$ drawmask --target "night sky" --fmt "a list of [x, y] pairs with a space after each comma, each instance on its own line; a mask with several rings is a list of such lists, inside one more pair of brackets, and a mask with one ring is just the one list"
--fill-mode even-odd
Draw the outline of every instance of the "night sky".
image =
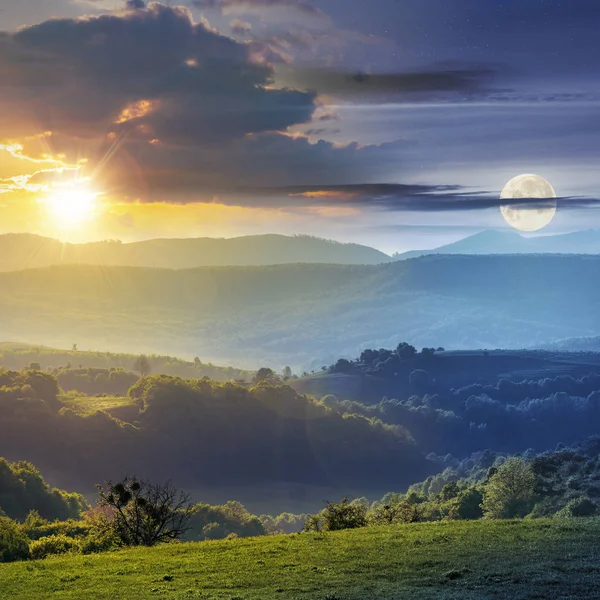
[[[557, 216], [542, 234], [596, 227], [595, 199], [600, 191], [600, 95], [598, 50], [600, 27], [600, 5], [597, 1], [371, 0], [207, 0], [155, 3], [90, 0], [18, 0], [0, 8], [0, 168], [0, 232], [30, 232], [79, 241], [109, 238], [129, 240], [152, 237], [227, 236], [264, 232], [303, 233], [368, 244], [389, 252], [432, 247], [487, 228], [508, 229], [498, 210], [500, 189], [519, 173], [537, 173], [550, 181], [560, 198]], [[81, 185], [94, 194], [94, 211], [70, 227], [53, 219], [44, 198]]]

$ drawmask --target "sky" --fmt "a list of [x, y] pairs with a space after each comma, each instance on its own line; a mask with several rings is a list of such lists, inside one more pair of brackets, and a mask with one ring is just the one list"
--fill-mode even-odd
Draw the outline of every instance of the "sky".
[[557, 214], [541, 235], [596, 227], [600, 148], [598, 35], [600, 11], [597, 1], [517, 0], [420, 0], [183, 0], [158, 2], [98, 0], [21, 0], [0, 4], [0, 228], [0, 233], [29, 232], [77, 242], [104, 239], [136, 240], [157, 237], [225, 237], [261, 233], [307, 234], [367, 244], [389, 253], [439, 246], [485, 229], [510, 229], [500, 214], [500, 192], [511, 177], [533, 172], [549, 180], [559, 197]]

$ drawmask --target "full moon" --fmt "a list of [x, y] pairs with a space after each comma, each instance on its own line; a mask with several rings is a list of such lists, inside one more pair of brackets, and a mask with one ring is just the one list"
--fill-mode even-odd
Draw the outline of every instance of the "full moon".
[[501, 193], [500, 199], [521, 199], [525, 198], [548, 199], [548, 202], [538, 203], [533, 207], [506, 204], [501, 206], [501, 212], [507, 223], [517, 230], [528, 232], [536, 231], [542, 229], [552, 221], [557, 209], [556, 193], [550, 183], [540, 176], [532, 174], [524, 174], [511, 179], [505, 186]]

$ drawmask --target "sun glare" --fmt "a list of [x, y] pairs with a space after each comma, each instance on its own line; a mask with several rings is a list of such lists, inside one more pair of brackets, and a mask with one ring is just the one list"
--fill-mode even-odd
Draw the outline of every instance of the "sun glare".
[[59, 189], [54, 191], [46, 198], [45, 202], [50, 213], [64, 226], [73, 226], [89, 219], [93, 217], [96, 206], [97, 194], [88, 188], [84, 187], [68, 187], [70, 188]]

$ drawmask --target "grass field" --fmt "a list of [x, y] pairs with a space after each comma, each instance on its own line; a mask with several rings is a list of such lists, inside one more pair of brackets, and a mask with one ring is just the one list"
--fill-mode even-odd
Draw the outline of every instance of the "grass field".
[[484, 600], [490, 599], [531, 600], [537, 599], [588, 600], [597, 599], [600, 586], [600, 519], [436, 523], [374, 528], [324, 534], [305, 534], [163, 546], [153, 549], [137, 549], [90, 556], [73, 555], [39, 561], [0, 565], [0, 598], [14, 600], [61, 598], [77, 600], [135, 598], [241, 600], [295, 599], [336, 600], [420, 600], [427, 599]]
[[76, 414], [83, 416], [89, 415], [101, 410], [111, 413], [118, 409], [122, 409], [125, 407], [135, 407], [135, 401], [127, 397], [108, 396], [104, 397], [95, 397], [81, 396], [77, 397], [61, 396], [60, 400], [63, 405], [71, 410]]

